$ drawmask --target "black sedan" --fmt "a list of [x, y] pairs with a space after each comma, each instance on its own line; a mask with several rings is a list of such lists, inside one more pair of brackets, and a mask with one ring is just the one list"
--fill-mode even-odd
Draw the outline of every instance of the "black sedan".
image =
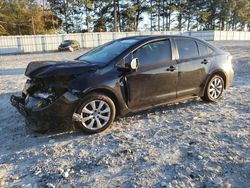
[[54, 61], [32, 62], [28, 65], [25, 74], [29, 78], [20, 97], [12, 96], [11, 99], [12, 104], [26, 117], [28, 123], [35, 131], [46, 131], [52, 129], [78, 127], [88, 133], [97, 133], [102, 131], [109, 127], [116, 116], [124, 116], [130, 112], [134, 112], [177, 101], [200, 97], [205, 101], [216, 102], [222, 97], [224, 90], [230, 86], [233, 78], [232, 57], [229, 53], [222, 50], [204, 41], [195, 38], [180, 36], [164, 36], [140, 36], [118, 39], [93, 49], [74, 60], [70, 61]]
[[80, 48], [80, 43], [78, 41], [74, 40], [66, 40], [64, 41], [59, 45], [58, 50], [61, 51], [69, 51], [73, 52], [73, 51], [81, 49]]

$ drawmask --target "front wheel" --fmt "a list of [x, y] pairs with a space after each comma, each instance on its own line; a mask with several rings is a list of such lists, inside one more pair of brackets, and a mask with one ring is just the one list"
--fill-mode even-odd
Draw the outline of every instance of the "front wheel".
[[114, 118], [115, 118], [116, 110], [114, 103], [108, 96], [101, 94], [96, 93], [92, 93], [83, 98], [83, 102], [78, 109], [76, 113], [79, 115], [79, 120], [77, 123], [84, 132], [92, 134], [101, 132], [108, 128], [113, 122]]
[[214, 75], [209, 81], [205, 89], [205, 92], [203, 97], [202, 98], [203, 100], [211, 102], [216, 102], [221, 98], [224, 91], [224, 81], [222, 77], [218, 75]]

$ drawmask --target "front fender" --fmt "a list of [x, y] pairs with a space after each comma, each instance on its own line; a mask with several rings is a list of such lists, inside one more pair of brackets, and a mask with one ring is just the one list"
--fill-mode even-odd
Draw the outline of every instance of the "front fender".
[[86, 75], [80, 77], [74, 80], [70, 85], [70, 90], [74, 92], [77, 92], [80, 97], [82, 98], [88, 94], [92, 92], [100, 92], [105, 94], [112, 98], [116, 104], [117, 110], [122, 117], [127, 111], [127, 105], [125, 101], [127, 101], [126, 86], [123, 76], [118, 74], [119, 73], [109, 73], [111, 74], [100, 75], [96, 75], [96, 74], [92, 75], [88, 75], [88, 79], [86, 79]]

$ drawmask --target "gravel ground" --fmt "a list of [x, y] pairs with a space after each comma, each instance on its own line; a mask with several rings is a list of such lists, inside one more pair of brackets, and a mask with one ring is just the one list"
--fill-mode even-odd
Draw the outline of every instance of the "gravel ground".
[[233, 187], [240, 187], [245, 188], [250, 187], [250, 50], [249, 41], [242, 42], [238, 41], [216, 42], [214, 43], [230, 51], [234, 58], [235, 79], [232, 87], [226, 92], [223, 100], [218, 103], [205, 103], [200, 100], [183, 102], [154, 109], [123, 118], [117, 119], [112, 128], [100, 134], [92, 135], [85, 135], [81, 132], [69, 133], [61, 133], [37, 134], [25, 128], [24, 118], [10, 105], [9, 100], [11, 94], [21, 92], [26, 78], [23, 74], [28, 62], [36, 60], [57, 59], [71, 59], [80, 55], [84, 51], [72, 52], [35, 54], [0, 56], [0, 183], [0, 187], [106, 187]]

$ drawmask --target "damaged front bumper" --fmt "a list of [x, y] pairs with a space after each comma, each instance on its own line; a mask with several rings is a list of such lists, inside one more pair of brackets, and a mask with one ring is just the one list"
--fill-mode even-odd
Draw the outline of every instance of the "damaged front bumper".
[[45, 132], [49, 130], [65, 129], [69, 129], [73, 127], [72, 117], [76, 107], [80, 99], [76, 96], [70, 92], [66, 92], [60, 97], [54, 101], [50, 104], [46, 106], [43, 105], [44, 99], [31, 96], [28, 96], [25, 98], [12, 95], [10, 99], [12, 105], [17, 108], [17, 109], [27, 120], [27, 125], [33, 130], [39, 132]]

